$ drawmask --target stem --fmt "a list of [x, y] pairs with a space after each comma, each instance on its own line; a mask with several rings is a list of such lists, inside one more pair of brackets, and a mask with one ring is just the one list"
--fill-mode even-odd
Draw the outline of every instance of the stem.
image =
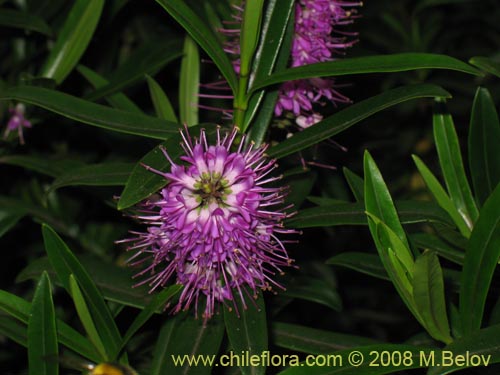
[[234, 115], [233, 119], [234, 121], [234, 125], [240, 129], [243, 134], [246, 129], [244, 122], [246, 112], [248, 105], [247, 88], [249, 80], [248, 72], [241, 72], [240, 78], [239, 80], [238, 91], [234, 99], [233, 105], [234, 109]]

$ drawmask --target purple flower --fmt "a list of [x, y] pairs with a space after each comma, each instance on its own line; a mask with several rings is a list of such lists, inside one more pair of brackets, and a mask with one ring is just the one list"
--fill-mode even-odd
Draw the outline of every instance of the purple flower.
[[[341, 55], [345, 49], [352, 46], [356, 41], [349, 37], [357, 34], [337, 31], [335, 26], [348, 24], [353, 22], [354, 10], [347, 10], [346, 7], [360, 6], [362, 2], [351, 2], [336, 0], [299, 0], [296, 5], [295, 31], [291, 51], [291, 67], [295, 67], [334, 60], [334, 55]], [[351, 101], [334, 89], [334, 79], [313, 78], [315, 79], [290, 81], [283, 84], [280, 90], [278, 101], [275, 108], [275, 116], [281, 116], [284, 111], [291, 112], [295, 115], [297, 124], [303, 128], [308, 127], [320, 121], [323, 117], [313, 109], [314, 104], [323, 105], [325, 99], [331, 102], [345, 103]]]
[[[357, 43], [354, 37], [358, 34], [338, 30], [336, 27], [352, 23], [356, 15], [356, 10], [351, 8], [361, 6], [363, 2], [335, 0], [297, 0], [296, 7], [294, 36], [292, 41], [290, 66], [295, 67], [334, 60], [336, 55], [343, 55], [345, 49]], [[302, 128], [308, 127], [322, 120], [322, 115], [315, 111], [315, 106], [324, 105], [327, 101], [335, 103], [349, 103], [350, 99], [335, 90], [335, 81], [330, 78], [314, 78], [312, 79], [291, 81], [284, 83], [281, 87], [275, 109], [275, 115], [279, 117], [286, 112], [292, 113], [296, 119], [296, 123]], [[218, 30], [226, 37], [224, 45], [224, 50], [233, 57], [233, 66], [238, 75], [240, 68], [240, 30], [244, 8], [244, 1], [239, 6], [233, 5], [235, 12], [232, 16], [232, 21], [224, 21], [225, 27]], [[233, 97], [229, 95], [203, 94], [204, 97], [224, 99]], [[201, 85], [209, 89], [218, 90], [227, 89], [227, 85], [220, 87]], [[227, 117], [231, 118], [231, 111], [221, 110]], [[218, 109], [208, 106], [200, 106], [205, 109], [214, 110]]]
[[282, 287], [273, 280], [276, 274], [282, 274], [282, 267], [290, 266], [292, 262], [285, 249], [284, 242], [276, 235], [296, 232], [282, 227], [282, 222], [288, 215], [283, 208], [275, 208], [283, 203], [286, 188], [266, 186], [272, 182], [278, 181], [281, 177], [269, 177], [276, 167], [275, 160], [268, 160], [265, 156], [266, 146], [256, 148], [252, 145], [244, 148], [245, 136], [235, 142], [239, 135], [236, 128], [224, 135], [217, 129], [215, 145], [209, 145], [205, 131], [201, 130], [199, 139], [192, 139], [187, 130], [182, 133], [185, 156], [181, 157], [183, 164], [176, 164], [169, 156], [166, 150], [161, 150], [172, 166], [169, 172], [162, 172], [146, 166], [147, 169], [164, 177], [168, 182], [155, 199], [148, 199], [140, 205], [142, 213], [138, 217], [148, 226], [146, 232], [132, 232], [136, 237], [119, 241], [131, 243], [128, 249], [138, 251], [132, 258], [132, 265], [142, 265], [146, 267], [136, 276], [148, 275], [141, 283], [148, 283], [152, 290], [162, 287], [172, 280], [185, 286], [174, 311], [186, 310], [194, 303], [197, 316], [198, 303], [205, 303], [203, 316], [206, 320], [213, 315], [218, 302], [234, 301], [235, 295], [240, 295], [242, 301], [249, 297], [248, 289], [255, 293], [259, 289], [269, 290], [273, 286]]
[[21, 144], [25, 144], [23, 132], [23, 128], [31, 128], [32, 126], [31, 122], [24, 117], [25, 113], [25, 107], [22, 103], [18, 103], [15, 108], [10, 108], [9, 111], [11, 115], [6, 127], [3, 138], [6, 139], [11, 131], [15, 131], [17, 130]]

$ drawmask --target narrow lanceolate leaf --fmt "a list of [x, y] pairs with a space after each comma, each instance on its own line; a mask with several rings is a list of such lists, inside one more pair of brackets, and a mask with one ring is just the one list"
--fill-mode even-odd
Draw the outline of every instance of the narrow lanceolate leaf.
[[469, 62], [473, 65], [484, 71], [494, 75], [500, 78], [500, 62], [494, 60], [490, 58], [477, 56], [470, 59]]
[[[365, 187], [364, 191], [366, 212], [378, 218], [390, 228], [409, 249], [409, 245], [405, 233], [401, 224], [391, 196], [388, 189], [378, 168], [368, 151], [365, 151], [364, 158]], [[373, 229], [371, 226], [370, 228], [373, 235]]]
[[[62, 321], [58, 320], [56, 322], [58, 341], [68, 348], [93, 361], [98, 361], [99, 357], [88, 340], [79, 333]], [[0, 290], [0, 310], [2, 310], [22, 323], [25, 329], [29, 321], [31, 306], [29, 302], [17, 296], [4, 291]]]
[[365, 201], [364, 200], [364, 182], [362, 178], [353, 172], [348, 169], [349, 168], [344, 167], [343, 170], [344, 175], [356, 201], [361, 202]]
[[302, 131], [297, 133], [292, 137], [269, 149], [268, 154], [272, 157], [280, 158], [301, 150], [327, 139], [345, 130], [373, 114], [399, 103], [414, 99], [428, 97], [450, 97], [450, 94], [438, 86], [426, 84], [419, 85], [405, 86], [390, 90], [360, 102], [356, 103], [341, 111]]
[[26, 215], [23, 213], [11, 213], [3, 211], [0, 210], [0, 238], [14, 227], [20, 219], [21, 219]]
[[219, 69], [235, 94], [238, 85], [236, 75], [233, 67], [227, 55], [224, 51], [221, 44], [213, 32], [207, 25], [203, 19], [183, 0], [156, 0], [190, 35], [209, 56]]
[[45, 21], [41, 18], [33, 14], [28, 13], [11, 9], [0, 9], [0, 26], [16, 28], [24, 30], [28, 30], [51, 36], [52, 31]]
[[486, 299], [493, 275], [500, 257], [500, 185], [498, 185], [481, 210], [479, 218], [474, 227], [467, 247], [462, 274], [460, 294], [460, 312], [462, 320], [464, 336], [481, 327]]
[[102, 342], [109, 360], [115, 360], [118, 353], [121, 340], [121, 336], [110, 312], [101, 294], [88, 274], [71, 251], [58, 235], [48, 226], [44, 224], [42, 229], [44, 240], [45, 248], [51, 263], [57, 274], [59, 280], [66, 290], [71, 294], [70, 275], [73, 274], [81, 290]]
[[349, 268], [356, 271], [384, 280], [390, 280], [384, 267], [378, 255], [366, 253], [348, 251], [350, 252], [344, 252], [328, 259], [325, 264], [336, 265]]
[[179, 86], [179, 105], [180, 119], [182, 123], [191, 126], [198, 123], [198, 97], [200, 81], [200, 58], [197, 45], [189, 35], [186, 35], [184, 42], [183, 57], [182, 56]]
[[[352, 203], [339, 202], [339, 203], [324, 205], [317, 207], [300, 210], [298, 214], [286, 220], [286, 225], [297, 228], [320, 227], [344, 225], [367, 225], [364, 203], [360, 202]], [[396, 201], [395, 205], [399, 217], [402, 224], [409, 224], [421, 222], [438, 222], [446, 224], [451, 224], [449, 217], [445, 211], [440, 208], [433, 202], [411, 201]]]
[[463, 164], [458, 139], [451, 115], [446, 110], [443, 100], [437, 100], [437, 110], [433, 117], [433, 122], [434, 136], [441, 167], [445, 181], [451, 200], [469, 228], [472, 229], [478, 215], [478, 210], [468, 183]]
[[447, 315], [446, 303], [445, 302], [443, 277], [442, 270], [436, 254], [431, 251], [426, 251], [419, 257], [415, 261], [413, 273], [413, 292], [415, 304], [426, 325], [425, 327], [430, 335], [437, 340], [441, 341], [448, 344], [452, 341]]
[[[134, 272], [128, 267], [122, 267], [87, 254], [78, 257], [79, 261], [85, 269], [92, 270], [91, 276], [93, 281], [102, 293], [105, 299], [119, 304], [136, 308], [143, 309], [150, 304], [154, 296], [148, 293], [150, 289], [145, 285], [138, 286], [136, 281], [133, 278]], [[40, 274], [43, 270], [47, 270], [50, 276], [56, 278], [56, 274], [47, 257], [42, 257], [33, 261], [17, 275], [16, 282], [20, 282], [37, 279]], [[161, 313], [164, 309], [158, 308], [155, 313]]]
[[81, 290], [73, 274], [70, 274], [69, 279], [69, 286], [72, 299], [81, 322], [90, 340], [100, 355], [103, 361], [108, 361], [110, 357], [104, 345], [93, 319]]
[[465, 221], [440, 183], [427, 166], [423, 162], [422, 160], [415, 155], [411, 155], [424, 181], [431, 192], [434, 198], [441, 208], [447, 212], [464, 237], [469, 238], [471, 230]]
[[305, 353], [316, 354], [321, 354], [330, 353], [335, 351], [367, 345], [376, 344], [377, 341], [369, 338], [322, 330], [311, 328], [304, 326], [293, 324], [278, 322], [273, 322], [271, 326], [273, 337], [273, 343], [278, 346], [284, 348]]
[[35, 171], [39, 173], [53, 177], [56, 177], [68, 171], [81, 166], [82, 162], [77, 160], [59, 159], [55, 159], [51, 158], [47, 155], [41, 154], [36, 154], [32, 155], [7, 155], [0, 157], [0, 164], [6, 164], [19, 166], [29, 170]]
[[27, 348], [28, 346], [27, 330], [25, 325], [24, 325], [13, 318], [4, 315], [0, 315], [0, 335], [1, 335], [13, 341], [18, 344]]
[[459, 265], [463, 265], [465, 255], [463, 251], [454, 247], [439, 237], [438, 236], [426, 233], [417, 233], [410, 235], [410, 238], [412, 243], [419, 248], [432, 250], [442, 257], [447, 259]]
[[[141, 109], [123, 93], [116, 93], [111, 95], [106, 96], [106, 101], [114, 108], [126, 111], [139, 113], [143, 113]], [[109, 84], [109, 81], [94, 71], [82, 65], [78, 65], [76, 69], [88, 82], [96, 89], [104, 87]]]
[[86, 124], [118, 132], [131, 134], [163, 140], [175, 133], [177, 124], [149, 116], [119, 110], [87, 101], [55, 90], [51, 90], [32, 86], [18, 86], [0, 92], [0, 100], [16, 100], [38, 106], [66, 117]]
[[122, 64], [113, 72], [107, 76], [109, 83], [99, 88], [84, 98], [92, 101], [111, 95], [123, 90], [139, 81], [143, 81], [145, 74], [155, 74], [166, 65], [180, 57], [182, 53], [180, 49], [181, 45], [177, 37], [169, 40], [154, 40], [149, 41], [136, 50], [127, 61]]
[[104, 0], [77, 0], [74, 4], [68, 15], [52, 50], [40, 72], [41, 76], [55, 79], [58, 84], [62, 82], [77, 64], [85, 51], [93, 35], [99, 21], [104, 4]]
[[495, 104], [488, 90], [484, 88], [478, 88], [475, 95], [470, 124], [468, 144], [469, 146], [469, 163], [474, 190], [479, 203], [483, 204], [495, 188], [500, 181], [500, 158], [498, 154], [498, 145], [500, 145], [500, 124], [497, 112], [495, 108]]
[[58, 375], [58, 365], [57, 361], [47, 359], [55, 359], [58, 355], [58, 345], [56, 327], [56, 322], [50, 282], [48, 275], [45, 271], [41, 277], [36, 289], [31, 306], [30, 317], [28, 323], [28, 351], [29, 375]]
[[240, 77], [246, 77], [248, 76], [256, 47], [259, 40], [264, 0], [254, 0], [244, 4], [245, 9], [243, 15], [243, 20], [241, 28], [240, 43]]
[[280, 293], [280, 296], [296, 298], [321, 304], [328, 307], [333, 310], [338, 311], [342, 311], [342, 301], [336, 289], [320, 278], [304, 277], [291, 279], [287, 284], [286, 290]]
[[435, 54], [419, 53], [404, 53], [400, 54], [383, 55], [341, 59], [331, 62], [326, 62], [314, 64], [288, 69], [274, 74], [255, 83], [253, 87], [254, 90], [262, 88], [267, 86], [292, 80], [303, 79], [318, 77], [328, 77], [357, 74], [398, 72], [422, 69], [443, 69], [460, 71], [466, 73], [476, 75], [481, 75], [480, 71], [465, 63], [449, 56]]
[[125, 184], [135, 164], [127, 163], [103, 163], [101, 164], [89, 165], [72, 170], [59, 176], [53, 183], [50, 190], [54, 190], [66, 186], [79, 186], [83, 185], [92, 186], [120, 186]]
[[[278, 71], [285, 68], [289, 61], [291, 43], [294, 32], [294, 17], [292, 17], [295, 2], [292, 0], [272, 0], [267, 2], [266, 10], [263, 22], [260, 42], [254, 57], [252, 71], [249, 82], [250, 87], [258, 77], [265, 77], [274, 71]], [[248, 140], [255, 142], [258, 146], [263, 142], [270, 122], [274, 114], [275, 104], [277, 100], [279, 92], [277, 88], [268, 90], [260, 90], [251, 95], [245, 115], [244, 124], [242, 131], [250, 127]]]
[[152, 102], [156, 113], [159, 118], [176, 123], [178, 122], [178, 120], [172, 105], [169, 99], [164, 91], [155, 79], [146, 74], [146, 78]]
[[412, 279], [413, 267], [410, 268], [412, 260], [408, 255], [409, 251], [396, 234], [386, 225], [374, 216], [370, 216], [370, 220], [376, 225], [376, 240], [375, 240], [381, 261], [396, 289], [409, 309], [421, 324], [422, 320], [418, 311], [415, 306], [413, 299], [413, 290]]
[[[262, 293], [259, 292], [256, 300], [251, 302], [246, 306], [243, 305], [239, 296], [235, 295], [235, 304], [234, 309], [226, 307], [224, 309], [224, 317], [226, 330], [232, 350], [236, 353], [240, 353], [244, 351], [248, 351], [250, 355], [259, 355], [267, 350], [268, 341], [265, 305], [263, 300]], [[266, 373], [266, 368], [264, 364], [260, 364], [260, 366], [247, 366], [240, 366], [241, 372], [245, 375], [257, 375]]]
[[[500, 342], [498, 338], [500, 337], [500, 324], [495, 325], [461, 337], [442, 349], [443, 356], [436, 353], [436, 366], [430, 368], [426, 375], [444, 375], [454, 372], [458, 369], [462, 369], [473, 366], [477, 368], [479, 374], [484, 367], [486, 371], [491, 364], [500, 363]], [[453, 358], [460, 358], [459, 356], [470, 358], [477, 358], [474, 365], [470, 361], [466, 362], [454, 361]], [[465, 369], [462, 373], [467, 373]]]
[[195, 318], [191, 312], [168, 317], [165, 324], [161, 329], [160, 334], [155, 346], [150, 374], [153, 375], [164, 375], [179, 374], [188, 375], [192, 374], [201, 375], [211, 375], [213, 363], [201, 362], [196, 366], [192, 366], [186, 360], [181, 364], [174, 364], [173, 358], [198, 358], [210, 358], [218, 353], [224, 334], [224, 326], [221, 315], [216, 315], [205, 323], [201, 317]]

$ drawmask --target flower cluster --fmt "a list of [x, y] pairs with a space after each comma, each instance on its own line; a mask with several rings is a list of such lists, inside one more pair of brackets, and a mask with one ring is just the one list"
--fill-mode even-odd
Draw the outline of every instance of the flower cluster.
[[[352, 23], [355, 10], [349, 8], [361, 5], [361, 2], [350, 2], [335, 0], [299, 0], [296, 5], [295, 31], [291, 51], [291, 67], [295, 67], [334, 60], [334, 55], [342, 54], [343, 50], [353, 45], [356, 41], [348, 36], [357, 35], [338, 31], [337, 26]], [[334, 79], [314, 78], [314, 79], [290, 81], [283, 84], [280, 90], [278, 101], [275, 110], [275, 115], [280, 116], [286, 111], [291, 112], [295, 115], [297, 124], [303, 128], [313, 125], [322, 119], [321, 115], [313, 110], [314, 104], [322, 104], [325, 99], [332, 102], [349, 102], [349, 99], [334, 89]]]
[[283, 228], [282, 221], [289, 216], [285, 211], [286, 207], [278, 209], [272, 207], [282, 205], [286, 189], [266, 186], [281, 177], [268, 177], [276, 167], [275, 160], [267, 160], [265, 156], [266, 146], [256, 148], [252, 145], [244, 148], [245, 136], [236, 148], [237, 129], [224, 135], [217, 129], [215, 145], [209, 145], [205, 131], [201, 130], [199, 138], [192, 139], [187, 130], [182, 133], [185, 156], [181, 157], [185, 164], [176, 164], [169, 156], [166, 150], [161, 150], [172, 166], [169, 172], [162, 172], [146, 166], [147, 169], [164, 177], [168, 182], [156, 198], [143, 202], [138, 218], [148, 225], [147, 232], [132, 232], [136, 237], [118, 241], [130, 243], [129, 249], [137, 252], [131, 259], [132, 265], [146, 265], [137, 276], [147, 276], [141, 283], [148, 283], [153, 290], [163, 286], [172, 280], [184, 286], [175, 313], [194, 304], [197, 313], [199, 301], [206, 301], [203, 315], [206, 320], [213, 315], [218, 302], [234, 301], [236, 293], [244, 302], [249, 290], [270, 289], [274, 286], [281, 288], [272, 278], [292, 263], [278, 234], [294, 233], [295, 231]]
[[[291, 50], [291, 67], [295, 67], [334, 60], [335, 55], [342, 55], [345, 49], [352, 46], [356, 41], [354, 37], [358, 34], [338, 30], [336, 27], [352, 23], [356, 14], [354, 7], [361, 6], [362, 2], [351, 2], [339, 0], [298, 0], [296, 5], [295, 26]], [[308, 127], [322, 120], [322, 116], [314, 110], [314, 105], [324, 105], [326, 101], [337, 103], [346, 103], [351, 101], [335, 89], [335, 83], [333, 79], [325, 78], [313, 78], [286, 82], [281, 86], [278, 99], [274, 111], [278, 117], [288, 112], [293, 114], [298, 125], [302, 128]], [[231, 21], [224, 21], [225, 27], [217, 30], [226, 37], [224, 50], [233, 57], [232, 63], [237, 74], [240, 70], [240, 30], [244, 9], [244, 1], [239, 6], [233, 5], [234, 13]], [[230, 90], [224, 81], [211, 84], [205, 84], [200, 86], [212, 90]], [[199, 96], [218, 99], [233, 99], [231, 95], [203, 94]], [[216, 108], [202, 105], [201, 108], [222, 111], [226, 118], [231, 118], [231, 110]]]
[[6, 139], [11, 131], [17, 131], [21, 144], [25, 144], [23, 132], [23, 128], [31, 128], [32, 126], [31, 122], [25, 118], [25, 107], [22, 103], [18, 103], [14, 108], [9, 109], [11, 116], [7, 124], [4, 134], [4, 139]]

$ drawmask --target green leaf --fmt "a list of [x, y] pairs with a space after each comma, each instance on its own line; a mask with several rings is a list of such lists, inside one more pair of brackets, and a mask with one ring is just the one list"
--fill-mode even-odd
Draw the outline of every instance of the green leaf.
[[101, 356], [101, 360], [106, 361], [110, 359], [109, 354], [106, 349], [95, 324], [79, 285], [73, 274], [69, 274], [69, 288], [77, 313], [84, 328], [90, 340], [93, 344], [97, 351]]
[[[274, 70], [279, 70], [285, 68], [289, 61], [290, 42], [292, 38], [294, 29], [294, 19], [290, 16], [293, 13], [295, 1], [291, 0], [272, 0], [267, 2], [266, 12], [265, 12], [259, 45], [255, 53], [252, 71], [249, 82], [250, 87], [256, 79], [268, 76]], [[262, 90], [252, 95], [247, 108], [244, 121], [243, 132], [252, 124], [249, 137], [253, 141], [258, 145], [262, 143], [270, 121], [274, 113], [275, 104], [278, 96], [278, 90]]]
[[[348, 360], [354, 349], [351, 348], [331, 353], [326, 357], [317, 357], [313, 359], [318, 362], [318, 366], [310, 365], [306, 362], [302, 362], [294, 366], [288, 368], [278, 373], [278, 375], [334, 375], [338, 374], [345, 375], [381, 375], [394, 373], [398, 373], [415, 368], [419, 368], [424, 366], [420, 359], [423, 353], [428, 354], [434, 352], [436, 357], [440, 355], [440, 350], [403, 344], [375, 344], [356, 348], [356, 356], [352, 356], [353, 360], [358, 360], [359, 365], [354, 366]], [[395, 353], [401, 353], [401, 361], [398, 366], [398, 361], [390, 361], [383, 365], [380, 361], [376, 367], [375, 355], [374, 352], [379, 353], [385, 352], [389, 354]], [[407, 362], [402, 362], [406, 354]], [[399, 354], [395, 354], [395, 358], [399, 358]]]
[[50, 189], [52, 191], [65, 186], [79, 186], [83, 185], [88, 186], [121, 186], [125, 184], [129, 177], [130, 173], [134, 166], [134, 164], [128, 163], [123, 163], [112, 162], [108, 163], [97, 164], [84, 166], [70, 171], [61, 175], [55, 179]]
[[344, 252], [328, 259], [326, 264], [346, 267], [365, 274], [384, 280], [390, 280], [390, 279], [381, 261], [379, 256], [373, 254], [349, 251], [350, 252]]
[[[465, 360], [455, 362], [454, 359], [460, 356], [465, 359], [465, 357], [471, 358], [475, 355], [481, 361], [481, 365], [488, 366], [500, 362], [500, 342], [498, 338], [500, 337], [500, 326], [498, 324], [461, 337], [442, 349], [442, 355], [436, 355], [437, 360], [435, 367], [431, 367], [426, 375], [441, 375], [448, 374], [457, 370], [466, 368], [471, 366], [471, 362], [465, 362]], [[479, 372], [481, 367], [475, 366]], [[440, 361], [441, 357], [444, 361]]]
[[0, 238], [9, 231], [16, 225], [18, 221], [22, 219], [25, 215], [24, 213], [14, 213], [14, 214], [7, 212], [0, 211]]
[[75, 160], [62, 159], [64, 160], [51, 159], [48, 155], [7, 155], [0, 157], [0, 163], [19, 166], [29, 170], [35, 171], [39, 173], [53, 177], [57, 177], [65, 172], [67, 172], [82, 165], [82, 162]]
[[413, 234], [410, 237], [411, 242], [416, 246], [422, 249], [427, 249], [432, 250], [436, 252], [441, 256], [459, 265], [463, 265], [465, 255], [463, 251], [458, 250], [440, 238], [434, 235], [426, 233], [419, 233]]
[[169, 63], [182, 56], [181, 47], [178, 39], [171, 39], [167, 41], [163, 40], [152, 40], [142, 46], [135, 51], [126, 62], [121, 65], [112, 73], [108, 77], [109, 84], [99, 88], [85, 97], [85, 100], [94, 101], [121, 91], [139, 81], [143, 80], [146, 74], [153, 75]]
[[500, 255], [500, 183], [485, 203], [480, 212], [479, 218], [474, 227], [466, 251], [464, 265], [462, 272], [460, 295], [460, 312], [462, 320], [464, 336], [480, 329], [487, 295]]
[[14, 319], [4, 315], [0, 315], [0, 335], [8, 338], [12, 340], [18, 344], [27, 348], [28, 346], [28, 342], [26, 325], [24, 325]]
[[[369, 216], [376, 226], [377, 237], [375, 242], [380, 242], [377, 248], [383, 265], [396, 288], [411, 311], [415, 312], [415, 307], [413, 303], [413, 288], [412, 284], [414, 263], [412, 255], [410, 251], [397, 235], [384, 223], [374, 216]], [[414, 314], [418, 320], [419, 314]]]
[[447, 113], [442, 100], [437, 100], [437, 110], [433, 117], [434, 129], [434, 136], [441, 167], [447, 188], [453, 203], [467, 225], [471, 230], [478, 215], [478, 211], [465, 174], [458, 138], [456, 133], [451, 115]]
[[[58, 341], [70, 349], [93, 361], [98, 361], [99, 357], [88, 340], [72, 328], [62, 321], [58, 320], [56, 322]], [[0, 290], [0, 309], [24, 324], [25, 328], [27, 325], [29, 320], [31, 308], [31, 303], [17, 296], [2, 290]]]
[[45, 271], [41, 277], [36, 289], [31, 306], [30, 314], [27, 331], [28, 341], [28, 353], [29, 375], [55, 375], [59, 374], [57, 362], [48, 361], [46, 358], [58, 356], [58, 345], [56, 329], [56, 322], [50, 282], [48, 275]]
[[359, 202], [363, 202], [364, 200], [364, 182], [362, 178], [353, 172], [348, 169], [347, 167], [343, 167], [343, 172], [347, 182], [353, 194], [355, 199]]
[[300, 277], [299, 278], [293, 279], [286, 284], [286, 290], [280, 293], [280, 296], [287, 297], [296, 298], [321, 304], [330, 308], [336, 311], [342, 311], [342, 301], [337, 291], [330, 285], [323, 280], [318, 278]]
[[36, 205], [32, 203], [10, 197], [0, 195], [0, 206], [4, 212], [17, 215], [30, 215], [42, 221], [49, 223], [60, 230], [70, 235], [74, 235], [75, 228], [67, 223], [63, 222], [58, 218], [54, 217], [50, 211], [44, 207]]
[[179, 112], [181, 123], [191, 126], [198, 124], [198, 100], [200, 80], [200, 58], [197, 45], [189, 35], [186, 35], [184, 42], [183, 55], [181, 63], [181, 67], [179, 85]]
[[[220, 315], [216, 315], [206, 322], [202, 319], [196, 319], [193, 315], [191, 311], [186, 314], [180, 314], [173, 316], [169, 316], [162, 328], [154, 349], [150, 375], [193, 374], [200, 375], [204, 374], [208, 375], [212, 373], [209, 360], [218, 353], [224, 334], [224, 326]], [[191, 364], [186, 360], [182, 363], [175, 365], [171, 358], [175, 357], [182, 358], [203, 358], [197, 365]]]
[[420, 53], [400, 53], [402, 54], [379, 55], [341, 59], [334, 61], [307, 65], [288, 69], [274, 74], [256, 82], [252, 89], [257, 90], [275, 84], [293, 80], [313, 78], [316, 77], [328, 77], [357, 74], [398, 72], [423, 69], [439, 69], [454, 70], [475, 75], [481, 75], [481, 72], [467, 64], [450, 56], [436, 54]]
[[148, 305], [141, 311], [130, 325], [127, 330], [123, 338], [120, 348], [122, 350], [133, 336], [151, 317], [154, 314], [159, 310], [163, 310], [170, 299], [174, 296], [182, 289], [182, 285], [173, 285], [166, 288], [160, 292], [156, 294]]
[[450, 198], [442, 186], [437, 179], [432, 173], [428, 167], [424, 164], [422, 160], [415, 155], [411, 155], [424, 181], [434, 197], [434, 198], [441, 208], [447, 212], [464, 237], [468, 238], [471, 231], [463, 217], [460, 214]]
[[86, 124], [118, 132], [143, 136], [146, 137], [163, 140], [176, 133], [177, 124], [173, 123], [150, 116], [118, 110], [94, 103], [60, 92], [43, 88], [26, 86], [18, 86], [0, 92], [0, 100], [16, 100], [38, 106], [66, 117]]
[[497, 112], [495, 108], [495, 104], [488, 90], [484, 88], [478, 88], [475, 97], [471, 117], [468, 143], [469, 145], [469, 163], [474, 190], [479, 203], [482, 205], [493, 191], [500, 181], [500, 161], [497, 148], [500, 143], [500, 124]]
[[[406, 248], [410, 248], [408, 242], [389, 191], [377, 166], [368, 151], [364, 152], [364, 162], [365, 186], [364, 191], [366, 212], [378, 218], [390, 228], [399, 238]], [[406, 265], [411, 270], [412, 256], [411, 253], [404, 257], [409, 259]], [[370, 230], [374, 235], [374, 227], [370, 224]]]
[[484, 71], [494, 75], [500, 78], [500, 63], [490, 58], [477, 56], [470, 59], [469, 63], [475, 66]]
[[270, 157], [280, 158], [301, 150], [327, 139], [345, 130], [373, 114], [392, 106], [413, 99], [428, 97], [450, 97], [449, 93], [437, 86], [427, 84], [419, 85], [405, 86], [390, 90], [360, 102], [356, 103], [341, 111], [296, 134], [292, 137], [269, 149], [268, 153]]
[[162, 119], [176, 123], [178, 122], [177, 117], [170, 101], [166, 94], [159, 84], [153, 78], [146, 74], [146, 78], [150, 94], [157, 116]]
[[[286, 220], [286, 225], [292, 227], [301, 228], [346, 225], [367, 225], [364, 203], [339, 203], [300, 210], [298, 214]], [[447, 214], [432, 202], [414, 201], [396, 201], [395, 205], [402, 224], [409, 224], [421, 222], [439, 222], [449, 224], [450, 220]]]
[[0, 9], [0, 26], [3, 26], [33, 31], [49, 36], [52, 35], [52, 30], [43, 19], [33, 14], [28, 13], [11, 9]]
[[[114, 108], [126, 111], [138, 113], [143, 113], [141, 109], [123, 93], [117, 93], [115, 94], [106, 96], [106, 101]], [[76, 69], [86, 80], [90, 82], [92, 86], [96, 89], [98, 89], [109, 85], [109, 81], [94, 71], [82, 65], [78, 65]]]
[[[170, 164], [166, 157], [163, 154], [160, 147], [164, 148], [172, 160], [175, 161], [185, 153], [180, 145], [182, 138], [178, 133], [167, 141], [156, 147], [145, 155], [133, 169], [118, 202], [118, 209], [121, 210], [129, 207], [145, 199], [166, 185], [168, 181], [164, 177], [150, 171], [144, 167], [147, 166], [160, 171], [165, 171], [169, 170]], [[199, 127], [192, 127], [189, 131], [194, 134], [199, 131]], [[215, 132], [215, 127], [207, 130], [207, 137]]]
[[[83, 254], [77, 258], [85, 269], [92, 270], [91, 276], [93, 281], [102, 293], [106, 300], [120, 304], [137, 308], [142, 309], [149, 305], [153, 301], [153, 296], [149, 293], [149, 289], [147, 285], [138, 286], [136, 281], [133, 280], [133, 273], [131, 269], [118, 266], [101, 260], [95, 257]], [[37, 279], [43, 270], [47, 270], [50, 276], [57, 276], [47, 257], [42, 257], [31, 262], [16, 278], [16, 282], [21, 282], [33, 279]], [[155, 312], [161, 313], [163, 309], [159, 309]]]
[[425, 251], [421, 256], [416, 259], [414, 266], [412, 283], [413, 285], [413, 294], [416, 307], [425, 323], [425, 327], [430, 335], [437, 340], [441, 341], [448, 344], [452, 341], [447, 315], [442, 270], [437, 255], [431, 251]]
[[[224, 306], [224, 318], [226, 330], [233, 353], [240, 353], [244, 351], [248, 351], [249, 355], [259, 355], [267, 350], [268, 341], [265, 305], [261, 291], [255, 297], [255, 301], [250, 301], [242, 302], [240, 295], [233, 295], [235, 304], [234, 309]], [[250, 374], [255, 375], [266, 373], [266, 368], [264, 364], [260, 364], [260, 366], [239, 366], [242, 374], [246, 375]], [[242, 295], [249, 295], [250, 291], [247, 293], [243, 292]]]
[[312, 354], [323, 354], [345, 349], [353, 348], [378, 343], [373, 339], [357, 336], [334, 332], [311, 328], [304, 326], [293, 324], [278, 322], [273, 322], [271, 328], [273, 343], [279, 347], [295, 351]]
[[40, 72], [41, 76], [55, 79], [58, 84], [62, 82], [77, 64], [85, 51], [93, 35], [99, 21], [104, 4], [104, 0], [76, 0], [69, 14], [66, 18], [57, 40]]
[[242, 78], [245, 78], [249, 76], [252, 62], [259, 38], [260, 34], [264, 1], [265, 0], [256, 0], [245, 3], [241, 28], [240, 43], [240, 83]]
[[100, 292], [97, 288], [87, 272], [82, 266], [74, 255], [58, 235], [48, 226], [44, 224], [42, 228], [46, 252], [53, 267], [57, 274], [59, 280], [66, 290], [71, 294], [70, 275], [73, 274], [80, 287], [104, 346], [109, 360], [115, 360], [118, 354], [121, 337], [117, 327], [109, 310]]
[[209, 56], [219, 69], [231, 88], [233, 93], [237, 92], [238, 83], [234, 69], [227, 55], [224, 51], [219, 41], [212, 31], [201, 17], [182, 0], [156, 0], [190, 35]]

